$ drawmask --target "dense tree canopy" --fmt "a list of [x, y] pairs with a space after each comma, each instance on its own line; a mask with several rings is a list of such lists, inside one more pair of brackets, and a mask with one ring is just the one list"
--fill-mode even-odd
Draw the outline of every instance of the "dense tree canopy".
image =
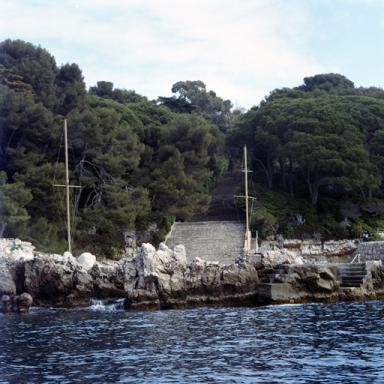
[[231, 100], [224, 100], [216, 95], [216, 94], [213, 90], [207, 91], [206, 86], [203, 81], [197, 80], [199, 81], [179, 81], [172, 86], [172, 92], [176, 95], [170, 98], [164, 97], [160, 97], [159, 102], [176, 112], [184, 112], [189, 113], [196, 112], [204, 117], [213, 124], [217, 126], [222, 132], [226, 132], [230, 128], [233, 116], [231, 111], [232, 105]]
[[[32, 239], [39, 247], [52, 249], [65, 248], [63, 190], [52, 185], [64, 182], [62, 125], [64, 116], [68, 119], [70, 143], [70, 182], [82, 187], [73, 193], [74, 233], [76, 246], [109, 255], [120, 252], [124, 247], [125, 234], [131, 230], [150, 231], [151, 240], [157, 241], [163, 238], [174, 218], [185, 219], [204, 209], [209, 199], [209, 189], [221, 172], [223, 140], [218, 128], [199, 114], [176, 113], [164, 106], [159, 106], [132, 91], [114, 89], [112, 83], [101, 81], [87, 93], [80, 68], [75, 63], [57, 67], [54, 59], [46, 50], [21, 41], [8, 40], [0, 44], [0, 152], [0, 159], [2, 206], [1, 236], [22, 236]], [[17, 214], [19, 220], [11, 219]]]
[[179, 81], [172, 86], [173, 96], [151, 101], [132, 90], [114, 88], [113, 83], [101, 80], [87, 92], [80, 67], [75, 64], [56, 65], [55, 59], [44, 49], [19, 40], [0, 42], [0, 236], [30, 238], [40, 249], [65, 250], [64, 190], [53, 186], [64, 182], [62, 125], [65, 117], [68, 121], [70, 182], [81, 187], [72, 192], [73, 222], [76, 251], [87, 249], [103, 255], [117, 255], [124, 249], [126, 234], [134, 230], [147, 241], [161, 241], [175, 218], [185, 220], [205, 210], [210, 199], [210, 191], [229, 163], [239, 168], [243, 143], [249, 147], [253, 171], [251, 185], [258, 200], [252, 211], [252, 223], [262, 236], [281, 233], [287, 236], [354, 237], [366, 232], [373, 234], [376, 228], [383, 227], [384, 199], [384, 91], [379, 88], [356, 88], [352, 81], [339, 74], [322, 74], [305, 78], [303, 84], [297, 87], [274, 90], [257, 106], [244, 113], [233, 111], [231, 102], [218, 96], [201, 81]]
[[[383, 165], [384, 91], [376, 89], [374, 95], [371, 89], [356, 89], [351, 81], [339, 74], [323, 74], [304, 79], [304, 85], [291, 89], [274, 90], [259, 107], [255, 107], [242, 116], [237, 126], [231, 133], [229, 140], [230, 147], [240, 147], [241, 142], [251, 144], [253, 156], [253, 166], [256, 172], [256, 178], [259, 186], [264, 185], [272, 194], [278, 192], [286, 194], [287, 204], [292, 204], [292, 209], [285, 209], [287, 217], [275, 221], [288, 223], [297, 212], [298, 207], [291, 202], [304, 198], [313, 206], [312, 211], [316, 216], [331, 216], [335, 223], [344, 221], [348, 225], [338, 228], [348, 235], [347, 230], [354, 226], [347, 221], [352, 218], [341, 214], [342, 202], [349, 201], [359, 207], [364, 205], [370, 199], [383, 197]], [[317, 229], [322, 231], [319, 221]]]

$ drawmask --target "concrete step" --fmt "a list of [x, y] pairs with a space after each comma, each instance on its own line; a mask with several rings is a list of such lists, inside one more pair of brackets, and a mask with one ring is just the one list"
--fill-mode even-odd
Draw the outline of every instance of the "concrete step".
[[363, 282], [361, 281], [343, 281], [341, 284], [342, 287], [346, 286], [353, 287], [361, 287], [361, 286]]
[[367, 272], [365, 263], [356, 263], [352, 264], [347, 264], [340, 266], [339, 271], [341, 282], [341, 287], [360, 287], [363, 283]]
[[212, 199], [208, 208], [207, 212], [195, 216], [190, 220], [194, 222], [223, 220], [224, 221], [231, 221], [242, 220], [244, 216], [241, 209], [238, 208], [235, 196], [237, 194], [237, 190], [242, 187], [243, 174], [240, 172], [228, 172], [223, 175], [212, 193]]
[[357, 271], [351, 272], [343, 271], [345, 272], [341, 272], [340, 276], [365, 276], [366, 272]]
[[363, 280], [365, 276], [363, 275], [359, 275], [361, 276], [344, 276], [342, 279], [343, 282], [350, 281], [363, 281]]
[[209, 261], [218, 261], [222, 263], [228, 263], [233, 262], [241, 253], [243, 248], [245, 231], [244, 224], [234, 221], [202, 221], [200, 222], [176, 222], [173, 227], [171, 234], [167, 237], [166, 244], [172, 248], [178, 244], [182, 244], [186, 247], [187, 261], [192, 261], [196, 256]]

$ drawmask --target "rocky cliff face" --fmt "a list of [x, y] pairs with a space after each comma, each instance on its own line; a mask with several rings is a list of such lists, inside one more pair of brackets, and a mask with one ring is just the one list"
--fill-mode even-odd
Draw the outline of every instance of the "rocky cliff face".
[[257, 264], [252, 260], [239, 260], [235, 264], [221, 266], [217, 263], [204, 261], [197, 258], [187, 266], [184, 246], [176, 246], [174, 252], [162, 243], [158, 251], [150, 244], [143, 244], [140, 253], [131, 261], [127, 261], [124, 265], [125, 276], [126, 308], [141, 308], [145, 307], [160, 308], [168, 308], [215, 304], [219, 303], [224, 304], [245, 303], [250, 301], [250, 297], [255, 296], [258, 283]]
[[33, 300], [31, 295], [24, 290], [24, 272], [25, 262], [34, 258], [33, 251], [34, 247], [29, 243], [25, 243], [15, 239], [10, 240], [0, 239], [0, 312], [18, 312], [23, 313], [28, 312]]
[[367, 266], [367, 277], [362, 286], [347, 289], [340, 287], [339, 267], [335, 264], [322, 264], [306, 263], [305, 259], [297, 253], [281, 249], [269, 250], [251, 256], [238, 258], [235, 263], [225, 265], [196, 258], [188, 265], [184, 246], [176, 246], [173, 250], [162, 244], [157, 251], [151, 244], [143, 244], [134, 258], [115, 262], [97, 262], [91, 254], [83, 254], [78, 259], [67, 253], [63, 255], [52, 255], [34, 254], [30, 244], [23, 253], [23, 243], [16, 246], [0, 248], [0, 312], [26, 312], [32, 304], [39, 306], [70, 307], [89, 305], [92, 298], [125, 298], [126, 309], [149, 308], [163, 309], [205, 305], [260, 305], [272, 303], [347, 300], [384, 297], [384, 268], [381, 262], [376, 261]]

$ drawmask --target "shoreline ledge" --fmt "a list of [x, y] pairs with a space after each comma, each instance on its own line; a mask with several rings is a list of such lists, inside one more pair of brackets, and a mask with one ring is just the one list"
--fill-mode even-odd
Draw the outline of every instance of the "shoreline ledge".
[[[205, 306], [257, 306], [273, 304], [346, 301], [376, 299], [384, 299], [384, 267], [381, 260], [366, 261], [360, 286], [346, 286], [343, 282], [343, 272], [348, 264], [339, 260], [349, 261], [356, 251], [356, 245], [349, 241], [332, 242], [332, 246], [326, 243], [309, 258], [305, 258], [296, 241], [296, 251], [284, 247], [275, 249], [267, 248], [246, 257], [239, 257], [233, 264], [221, 264], [217, 262], [207, 262], [197, 257], [188, 264], [184, 245], [178, 245], [172, 250], [162, 243], [157, 250], [149, 243], [143, 243], [134, 257], [113, 261], [98, 262], [93, 255], [86, 253], [76, 258], [67, 252], [61, 255], [35, 253], [32, 244], [15, 239], [0, 239], [0, 312], [11, 312], [26, 313], [31, 306], [72, 308], [89, 306], [92, 299], [102, 299], [108, 301], [124, 298], [124, 309], [166, 309]], [[326, 249], [328, 262], [324, 262], [323, 250]]]

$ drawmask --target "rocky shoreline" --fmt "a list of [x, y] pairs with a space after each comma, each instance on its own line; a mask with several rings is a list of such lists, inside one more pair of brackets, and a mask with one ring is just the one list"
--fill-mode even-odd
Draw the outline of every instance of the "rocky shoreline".
[[[233, 263], [228, 265], [205, 261], [197, 257], [188, 265], [184, 245], [176, 246], [173, 250], [162, 244], [156, 249], [150, 244], [143, 244], [135, 256], [115, 262], [110, 261], [98, 262], [93, 255], [84, 254], [77, 258], [68, 253], [61, 255], [36, 254], [31, 244], [15, 240], [2, 240], [0, 244], [0, 312], [27, 312], [31, 306], [56, 307], [88, 307], [93, 299], [104, 299], [110, 301], [123, 298], [125, 309], [164, 309], [203, 306], [254, 306], [272, 304], [349, 300], [384, 299], [384, 267], [381, 261], [366, 261], [366, 274], [361, 285], [356, 287], [341, 287], [342, 258], [349, 260], [357, 248], [353, 242], [327, 244], [318, 249], [314, 246], [310, 251], [301, 244], [291, 242], [288, 247], [265, 246], [260, 252], [244, 257], [240, 257]], [[326, 254], [327, 261], [322, 260]], [[320, 255], [320, 261], [315, 258]]]

